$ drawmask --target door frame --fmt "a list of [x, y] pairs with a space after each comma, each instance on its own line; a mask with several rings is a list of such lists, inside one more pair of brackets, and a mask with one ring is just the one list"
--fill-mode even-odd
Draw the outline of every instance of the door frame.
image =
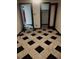
[[[54, 3], [46, 2], [42, 2], [40, 5], [40, 25], [42, 29], [42, 15], [41, 8], [41, 4], [49, 4], [49, 8], [48, 21], [48, 28], [53, 28], [55, 28], [56, 24], [56, 19], [57, 13], [58, 3]], [[52, 27], [50, 25], [50, 20], [51, 8], [52, 5], [56, 6], [55, 7], [54, 19], [54, 23], [53, 23]]]
[[48, 29], [49, 27], [50, 22], [49, 24], [50, 20], [50, 2], [42, 2], [40, 5], [40, 26], [42, 29], [42, 15], [41, 4], [49, 4], [49, 8], [48, 13], [49, 11], [48, 18]]
[[[34, 28], [34, 23], [33, 16], [33, 12], [32, 3], [19, 3], [20, 14], [21, 16], [21, 20], [23, 20], [22, 17], [21, 10], [20, 6], [23, 5], [30, 4], [31, 6], [31, 12], [32, 22], [33, 30]], [[24, 26], [23, 24], [23, 29], [25, 29]], [[24, 17], [24, 19], [25, 19], [25, 18]]]

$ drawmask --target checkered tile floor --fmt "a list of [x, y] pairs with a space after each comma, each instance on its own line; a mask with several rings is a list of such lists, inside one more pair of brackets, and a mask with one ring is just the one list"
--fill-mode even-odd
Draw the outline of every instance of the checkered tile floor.
[[61, 59], [61, 39], [60, 35], [58, 35], [56, 31], [51, 29], [38, 29], [34, 31], [29, 31], [21, 32], [17, 38], [17, 55], [18, 59]]

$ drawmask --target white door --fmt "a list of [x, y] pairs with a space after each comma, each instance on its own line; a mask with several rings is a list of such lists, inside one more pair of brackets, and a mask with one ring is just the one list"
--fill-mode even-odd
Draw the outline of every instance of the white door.
[[32, 4], [33, 8], [33, 16], [34, 24], [34, 28], [40, 28], [40, 5], [36, 4]]
[[51, 11], [50, 16], [50, 27], [52, 27], [54, 23], [54, 19], [55, 11], [55, 5], [51, 5], [51, 9], [50, 13]]
[[23, 20], [24, 26], [26, 28], [33, 28], [32, 23], [32, 13], [31, 8], [31, 4], [24, 4], [22, 5], [21, 6], [22, 17], [24, 21], [25, 20], [24, 22]]

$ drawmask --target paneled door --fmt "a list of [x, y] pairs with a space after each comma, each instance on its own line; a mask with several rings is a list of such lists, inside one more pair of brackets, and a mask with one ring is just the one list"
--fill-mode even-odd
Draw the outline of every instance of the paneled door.
[[33, 22], [32, 9], [32, 4], [30, 3], [26, 4], [28, 3], [23, 3], [25, 4], [20, 4], [21, 13], [24, 26], [25, 29], [31, 29], [29, 28], [33, 29], [34, 27]]
[[49, 26], [53, 28], [55, 28], [56, 19], [57, 9], [57, 3], [53, 3], [52, 5], [51, 3], [50, 14], [50, 25]]
[[54, 23], [54, 19], [55, 13], [55, 5], [51, 5], [50, 17], [50, 25], [48, 26], [53, 27]]
[[33, 16], [34, 24], [34, 28], [40, 28], [40, 4], [32, 4], [33, 10]]

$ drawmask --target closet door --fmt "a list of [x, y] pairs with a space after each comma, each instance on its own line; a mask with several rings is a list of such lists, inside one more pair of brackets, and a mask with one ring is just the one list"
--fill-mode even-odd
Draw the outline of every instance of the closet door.
[[52, 27], [54, 26], [54, 22], [55, 12], [55, 5], [51, 5], [50, 16], [50, 22], [49, 26]]
[[25, 29], [29, 28], [33, 28], [33, 24], [32, 11], [32, 6], [29, 2], [29, 4], [25, 3], [26, 4], [20, 4], [21, 12], [23, 22], [24, 26]]
[[23, 22], [23, 26], [25, 26], [25, 21], [26, 23], [25, 16], [24, 9], [22, 8], [24, 8], [21, 4], [20, 8], [21, 10], [22, 22]]
[[49, 8], [50, 4], [48, 3], [41, 3], [40, 7], [41, 5], [41, 11], [40, 9], [41, 13], [41, 28], [45, 28], [43, 27], [48, 28], [49, 24], [49, 19], [50, 21], [49, 16], [50, 18], [49, 11], [50, 13]]
[[33, 16], [34, 24], [34, 28], [40, 28], [40, 5], [38, 4], [32, 4], [33, 10]]

